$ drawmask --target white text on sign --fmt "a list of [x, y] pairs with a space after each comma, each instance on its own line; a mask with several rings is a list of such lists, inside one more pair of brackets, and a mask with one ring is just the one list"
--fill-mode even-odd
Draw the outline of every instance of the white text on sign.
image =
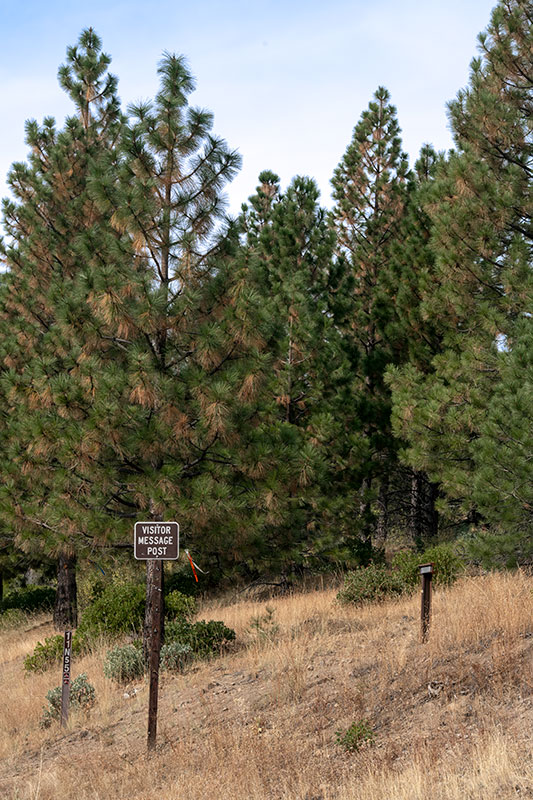
[[179, 545], [179, 525], [175, 522], [150, 522], [139, 522], [135, 524], [134, 538], [135, 548], [135, 557], [139, 559], [175, 559], [178, 557]]

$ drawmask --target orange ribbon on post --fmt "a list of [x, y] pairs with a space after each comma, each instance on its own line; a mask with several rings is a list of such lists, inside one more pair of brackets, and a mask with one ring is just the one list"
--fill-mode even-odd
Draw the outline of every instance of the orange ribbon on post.
[[191, 565], [196, 582], [198, 582], [198, 576], [196, 570], [197, 570], [203, 574], [208, 574], [208, 573], [201, 569], [192, 559], [188, 550], [184, 550], [188, 558]]
[[196, 572], [194, 563], [190, 555], [188, 550], [185, 551], [191, 565], [191, 566], [196, 582], [198, 582], [198, 577]]

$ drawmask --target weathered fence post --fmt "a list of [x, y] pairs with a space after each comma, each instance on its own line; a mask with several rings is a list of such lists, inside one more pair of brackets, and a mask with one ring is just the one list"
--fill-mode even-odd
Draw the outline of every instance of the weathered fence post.
[[431, 600], [432, 578], [434, 570], [434, 566], [431, 562], [430, 564], [424, 564], [419, 566], [421, 577], [421, 639], [424, 644], [427, 640], [429, 631], [431, 608]]

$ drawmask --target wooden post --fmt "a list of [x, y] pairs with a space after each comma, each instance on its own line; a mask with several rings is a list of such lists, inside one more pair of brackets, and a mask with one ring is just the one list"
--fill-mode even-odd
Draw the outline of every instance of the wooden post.
[[427, 640], [429, 631], [431, 608], [431, 595], [432, 579], [434, 564], [425, 564], [419, 566], [422, 584], [421, 591], [421, 640], [424, 644]]
[[148, 726], [148, 734], [147, 743], [149, 751], [153, 750], [156, 744], [158, 699], [159, 669], [161, 642], [162, 612], [163, 566], [162, 559], [152, 560], [153, 590], [153, 596], [151, 630], [150, 663], [149, 703]]
[[68, 721], [68, 717], [70, 690], [71, 660], [72, 631], [68, 630], [64, 632], [64, 644], [63, 663], [62, 684], [61, 707], [61, 726], [66, 727]]
[[176, 560], [179, 555], [179, 525], [176, 521], [162, 522], [161, 516], [155, 513], [154, 503], [150, 501], [150, 512], [153, 516], [153, 520], [136, 522], [134, 528], [134, 558], [146, 561], [146, 606], [143, 635], [143, 655], [145, 668], [149, 670], [149, 697], [147, 746], [150, 753], [156, 746], [157, 727], [159, 669], [160, 654], [164, 623], [163, 568], [163, 560]]

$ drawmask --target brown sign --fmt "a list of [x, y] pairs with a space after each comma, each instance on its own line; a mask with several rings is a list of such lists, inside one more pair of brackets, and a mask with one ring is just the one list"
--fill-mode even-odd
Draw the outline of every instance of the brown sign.
[[175, 522], [161, 522], [147, 521], [135, 523], [134, 534], [134, 552], [135, 558], [140, 560], [155, 559], [173, 560], [179, 557], [179, 524]]

